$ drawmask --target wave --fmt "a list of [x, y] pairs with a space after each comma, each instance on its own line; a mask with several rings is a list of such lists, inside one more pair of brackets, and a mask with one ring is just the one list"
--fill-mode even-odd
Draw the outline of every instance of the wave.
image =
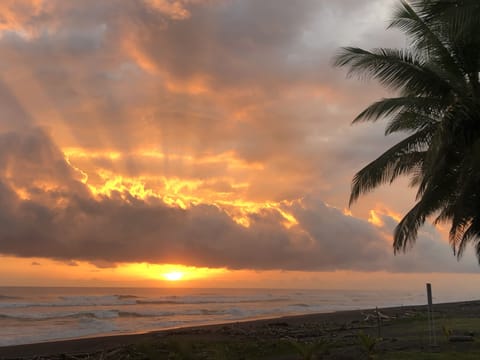
[[38, 321], [49, 320], [72, 319], [86, 319], [90, 318], [95, 319], [104, 319], [127, 318], [144, 318], [163, 317], [177, 315], [173, 312], [129, 312], [117, 310], [98, 310], [96, 311], [89, 311], [71, 312], [59, 313], [15, 314], [0, 314], [0, 320], [5, 319], [24, 321]]
[[289, 307], [302, 307], [306, 308], [311, 307], [311, 305], [303, 303], [298, 303], [294, 304], [290, 304]]
[[100, 296], [61, 296], [58, 298], [62, 301], [58, 303], [61, 306], [93, 306], [112, 305], [117, 304], [122, 305], [126, 305], [135, 304], [138, 297], [133, 295], [104, 295]]
[[173, 296], [168, 298], [153, 299], [137, 300], [137, 304], [170, 304], [181, 305], [186, 304], [190, 305], [199, 304], [237, 304], [260, 303], [269, 303], [289, 301], [289, 298], [281, 297], [276, 298], [268, 297], [250, 297], [245, 298], [233, 297], [217, 297], [213, 298], [197, 297], [179, 297]]
[[[199, 296], [172, 296], [157, 298], [142, 298], [138, 296], [126, 294], [119, 295], [87, 296], [61, 296], [52, 301], [39, 302], [13, 301], [4, 301], [0, 302], [0, 308], [18, 308], [39, 307], [43, 308], [48, 307], [75, 307], [116, 306], [139, 305], [187, 305], [230, 304], [268, 303], [289, 301], [289, 298], [283, 297], [273, 297], [269, 296], [259, 297], [233, 297]], [[14, 298], [9, 298], [8, 300], [14, 300]]]
[[0, 308], [9, 308], [46, 307], [64, 307], [107, 306], [129, 305], [133, 305], [137, 304], [137, 296], [131, 295], [107, 295], [103, 296], [60, 296], [56, 300], [48, 302], [27, 302], [23, 301], [19, 302], [0, 302]]
[[190, 315], [223, 315], [227, 313], [228, 313], [229, 310], [218, 310], [204, 309], [200, 309], [198, 310], [191, 310], [183, 312], [183, 314]]
[[117, 309], [87, 310], [82, 311], [33, 313], [18, 313], [14, 314], [0, 313], [0, 324], [2, 320], [31, 321], [38, 321], [76, 319], [83, 320], [89, 319], [112, 320], [122, 318], [170, 318], [186, 316], [203, 317], [207, 317], [211, 316], [218, 317], [239, 318], [279, 312], [280, 310], [275, 308], [259, 309], [243, 309], [235, 306], [224, 309], [211, 309], [207, 308], [199, 309], [186, 309], [179, 311], [165, 311], [151, 310], [129, 311], [124, 311]]
[[131, 299], [135, 299], [140, 298], [139, 296], [126, 294], [127, 295], [113, 295], [119, 298], [120, 300]]

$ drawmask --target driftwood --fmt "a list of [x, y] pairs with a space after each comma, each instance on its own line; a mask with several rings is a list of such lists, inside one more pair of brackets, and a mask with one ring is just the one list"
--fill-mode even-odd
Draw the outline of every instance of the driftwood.
[[474, 337], [469, 335], [453, 335], [448, 338], [448, 340], [451, 342], [470, 342], [474, 341]]
[[379, 319], [388, 321], [394, 319], [394, 317], [384, 314], [379, 311], [377, 311], [373, 313], [366, 313], [362, 312], [362, 314], [364, 317], [363, 321], [365, 322], [372, 321], [376, 321]]

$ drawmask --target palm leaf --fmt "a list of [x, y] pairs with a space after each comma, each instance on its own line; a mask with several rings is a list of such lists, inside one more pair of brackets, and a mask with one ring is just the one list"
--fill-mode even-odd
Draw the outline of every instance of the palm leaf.
[[397, 9], [391, 22], [389, 28], [393, 27], [398, 28], [410, 36], [413, 46], [419, 49], [423, 49], [429, 55], [440, 59], [442, 66], [446, 71], [446, 73], [451, 73], [456, 81], [463, 78], [463, 73], [458, 64], [446, 45], [439, 36], [437, 32], [433, 31], [430, 25], [405, 1], [401, 0], [400, 5]]
[[393, 182], [398, 176], [408, 173], [422, 164], [425, 156], [424, 147], [428, 142], [431, 135], [431, 129], [427, 128], [408, 137], [392, 147], [375, 160], [367, 165], [355, 175], [352, 184], [351, 194], [349, 203], [350, 205], [357, 200], [359, 196], [372, 190], [382, 184], [389, 182]]
[[477, 255], [480, 261], [480, 32], [480, 2], [476, 0], [415, 0], [410, 6], [406, 1], [401, 0], [390, 26], [402, 30], [410, 40], [410, 49], [376, 49], [369, 51], [353, 47], [343, 48], [335, 59], [335, 65], [348, 67], [348, 74], [375, 79], [385, 86], [398, 92], [396, 97], [382, 99], [370, 105], [355, 118], [352, 123], [388, 118], [385, 135], [400, 132], [411, 134], [389, 149], [358, 172], [353, 178], [350, 199], [350, 205], [362, 195], [385, 183], [394, 181], [400, 175], [410, 175], [410, 185], [417, 188], [417, 202], [399, 223], [394, 232], [394, 253], [404, 250], [415, 242], [419, 229], [427, 219], [436, 214], [435, 224], [442, 222], [450, 222], [450, 241], [455, 253], [459, 258], [468, 243], [475, 241]]
[[427, 126], [438, 123], [438, 120], [436, 120], [430, 116], [419, 112], [409, 111], [402, 111], [393, 117], [389, 122], [386, 127], [385, 132], [385, 136], [397, 132], [412, 132], [420, 130]]
[[335, 60], [335, 66], [349, 66], [349, 75], [353, 74], [377, 79], [385, 86], [394, 90], [402, 89], [409, 93], [426, 96], [432, 95], [439, 96], [443, 96], [453, 89], [450, 83], [436, 73], [433, 69], [426, 67], [424, 62], [420, 56], [417, 56], [409, 50], [387, 49], [383, 48], [369, 51], [353, 47], [345, 47], [340, 51]]
[[443, 107], [443, 103], [441, 99], [426, 97], [409, 96], [405, 97], [385, 98], [373, 103], [364, 110], [354, 119], [352, 123], [355, 123], [363, 121], [373, 121], [393, 115], [396, 115], [403, 111], [412, 111], [422, 113], [435, 113], [440, 111]]

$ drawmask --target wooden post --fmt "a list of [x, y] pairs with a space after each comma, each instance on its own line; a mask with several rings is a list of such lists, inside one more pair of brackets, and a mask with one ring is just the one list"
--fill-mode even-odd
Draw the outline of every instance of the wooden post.
[[376, 307], [377, 326], [377, 337], [380, 338], [381, 338], [381, 319], [378, 309], [378, 307]]
[[427, 282], [426, 287], [427, 291], [428, 309], [428, 319], [429, 327], [430, 345], [435, 346], [437, 345], [436, 340], [436, 335], [434, 323], [433, 305], [432, 296], [432, 291], [431, 284]]

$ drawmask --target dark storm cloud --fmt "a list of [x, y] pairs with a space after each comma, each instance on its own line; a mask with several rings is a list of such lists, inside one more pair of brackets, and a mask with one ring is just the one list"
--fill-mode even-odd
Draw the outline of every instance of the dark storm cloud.
[[[11, 133], [0, 135], [0, 170], [3, 175], [0, 184], [0, 253], [25, 257], [43, 257], [61, 260], [73, 265], [75, 260], [87, 260], [98, 266], [113, 266], [117, 262], [183, 263], [191, 265], [237, 269], [338, 270], [336, 269], [410, 271], [411, 261], [393, 257], [390, 247], [385, 241], [382, 231], [365, 221], [344, 215], [336, 209], [327, 206], [316, 197], [309, 197], [284, 208], [297, 218], [298, 224], [288, 229], [281, 225], [284, 220], [277, 210], [263, 210], [250, 216], [250, 227], [246, 228], [234, 222], [223, 210], [211, 205], [196, 205], [185, 210], [166, 206], [162, 201], [153, 199], [144, 201], [118, 193], [109, 198], [94, 199], [75, 177], [75, 172], [59, 155], [59, 151], [43, 131], [36, 129], [23, 134]], [[440, 267], [436, 262], [449, 256], [448, 247], [433, 241], [437, 235], [433, 232], [425, 240], [420, 238], [417, 261], [421, 260], [420, 270], [425, 271], [445, 271], [445, 262]], [[27, 189], [31, 199], [21, 199], [15, 191], [26, 186], [27, 180], [35, 184]], [[460, 266], [457, 270], [473, 270], [467, 266]], [[41, 186], [48, 183], [48, 190]]]

